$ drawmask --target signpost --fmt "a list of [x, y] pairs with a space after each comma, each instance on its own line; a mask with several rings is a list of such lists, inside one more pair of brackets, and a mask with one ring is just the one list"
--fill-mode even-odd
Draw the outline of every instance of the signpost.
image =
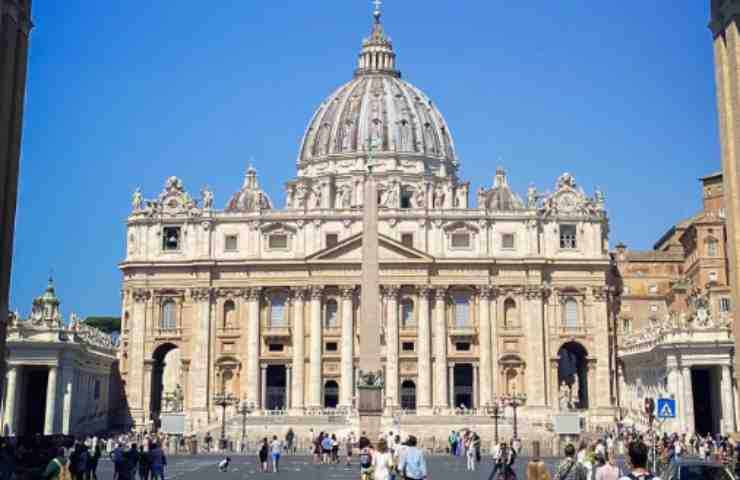
[[676, 418], [676, 400], [668, 398], [659, 398], [657, 404], [657, 417], [663, 419], [671, 419]]

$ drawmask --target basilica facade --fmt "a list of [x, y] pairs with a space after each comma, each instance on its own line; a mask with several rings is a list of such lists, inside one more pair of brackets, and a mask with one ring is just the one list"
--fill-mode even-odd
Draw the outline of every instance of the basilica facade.
[[289, 417], [293, 425], [335, 416], [351, 429], [357, 406], [356, 382], [359, 365], [363, 255], [363, 206], [368, 175], [377, 187], [380, 289], [377, 302], [383, 371], [385, 419], [402, 417], [404, 429], [439, 427], [442, 434], [460, 417], [477, 417], [485, 423], [490, 406], [518, 399], [521, 425], [546, 425], [569, 395], [569, 405], [593, 424], [613, 422], [615, 398], [609, 279], [608, 220], [602, 192], [587, 195], [570, 173], [559, 177], [546, 195], [531, 186], [523, 199], [510, 188], [505, 170], [492, 168], [491, 186], [474, 191], [458, 176], [461, 165], [449, 127], [433, 102], [419, 89], [401, 78], [392, 44], [376, 11], [370, 36], [363, 41], [354, 77], [323, 101], [311, 119], [299, 147], [294, 178], [286, 182], [286, 199], [281, 209], [259, 185], [256, 169], [249, 167], [240, 188], [220, 211], [207, 188], [195, 199], [176, 176], [166, 180], [163, 192], [150, 200], [137, 190], [127, 224], [127, 249], [120, 267], [123, 273], [121, 370], [132, 420], [138, 428], [152, 428], [164, 411], [178, 410], [186, 415], [190, 431], [202, 431], [217, 426], [223, 398], [231, 399], [226, 415], [233, 418], [240, 404], [249, 404], [249, 426]]

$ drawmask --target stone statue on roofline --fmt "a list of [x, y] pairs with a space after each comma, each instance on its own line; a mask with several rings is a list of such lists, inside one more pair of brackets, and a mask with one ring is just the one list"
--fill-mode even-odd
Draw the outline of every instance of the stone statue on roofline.
[[214, 199], [214, 195], [212, 191], [210, 191], [209, 187], [205, 187], [201, 192], [202, 202], [204, 210], [211, 210], [213, 207]]
[[133, 212], [137, 213], [141, 211], [142, 210], [143, 202], [143, 196], [141, 192], [140, 187], [137, 187], [137, 188], [133, 194], [132, 202]]

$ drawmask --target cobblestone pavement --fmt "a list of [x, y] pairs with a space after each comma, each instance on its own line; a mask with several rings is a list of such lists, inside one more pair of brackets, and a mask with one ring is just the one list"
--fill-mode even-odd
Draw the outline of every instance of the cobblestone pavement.
[[[309, 456], [284, 456], [281, 461], [281, 470], [278, 474], [268, 473], [258, 473], [256, 456], [233, 456], [229, 472], [225, 473], [218, 472], [217, 464], [223, 457], [214, 455], [200, 455], [196, 456], [168, 456], [168, 466], [165, 476], [167, 480], [210, 480], [213, 475], [219, 480], [232, 480], [250, 478], [269, 478], [291, 480], [359, 480], [359, 467], [355, 458], [354, 465], [347, 467], [343, 465], [313, 465]], [[485, 458], [477, 464], [478, 470], [470, 473], [466, 469], [465, 457], [433, 456], [427, 459], [430, 480], [439, 479], [472, 480], [487, 480], [492, 468], [491, 458]], [[110, 460], [100, 463], [98, 477], [102, 480], [112, 479], [112, 466]], [[521, 456], [516, 462], [515, 469], [519, 479], [525, 479], [523, 472], [529, 459]], [[544, 461], [552, 474], [560, 459], [549, 458]]]

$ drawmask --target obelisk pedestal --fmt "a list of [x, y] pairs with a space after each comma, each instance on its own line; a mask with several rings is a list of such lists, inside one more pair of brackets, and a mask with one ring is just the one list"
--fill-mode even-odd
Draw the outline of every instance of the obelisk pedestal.
[[377, 193], [374, 179], [371, 172], [366, 176], [363, 190], [364, 196], [362, 250], [362, 275], [359, 356], [359, 377], [357, 381], [358, 400], [357, 405], [360, 418], [360, 432], [372, 441], [377, 439], [381, 430], [381, 420], [383, 405], [383, 376], [380, 358], [380, 327], [379, 316], [380, 294], [379, 279]]

